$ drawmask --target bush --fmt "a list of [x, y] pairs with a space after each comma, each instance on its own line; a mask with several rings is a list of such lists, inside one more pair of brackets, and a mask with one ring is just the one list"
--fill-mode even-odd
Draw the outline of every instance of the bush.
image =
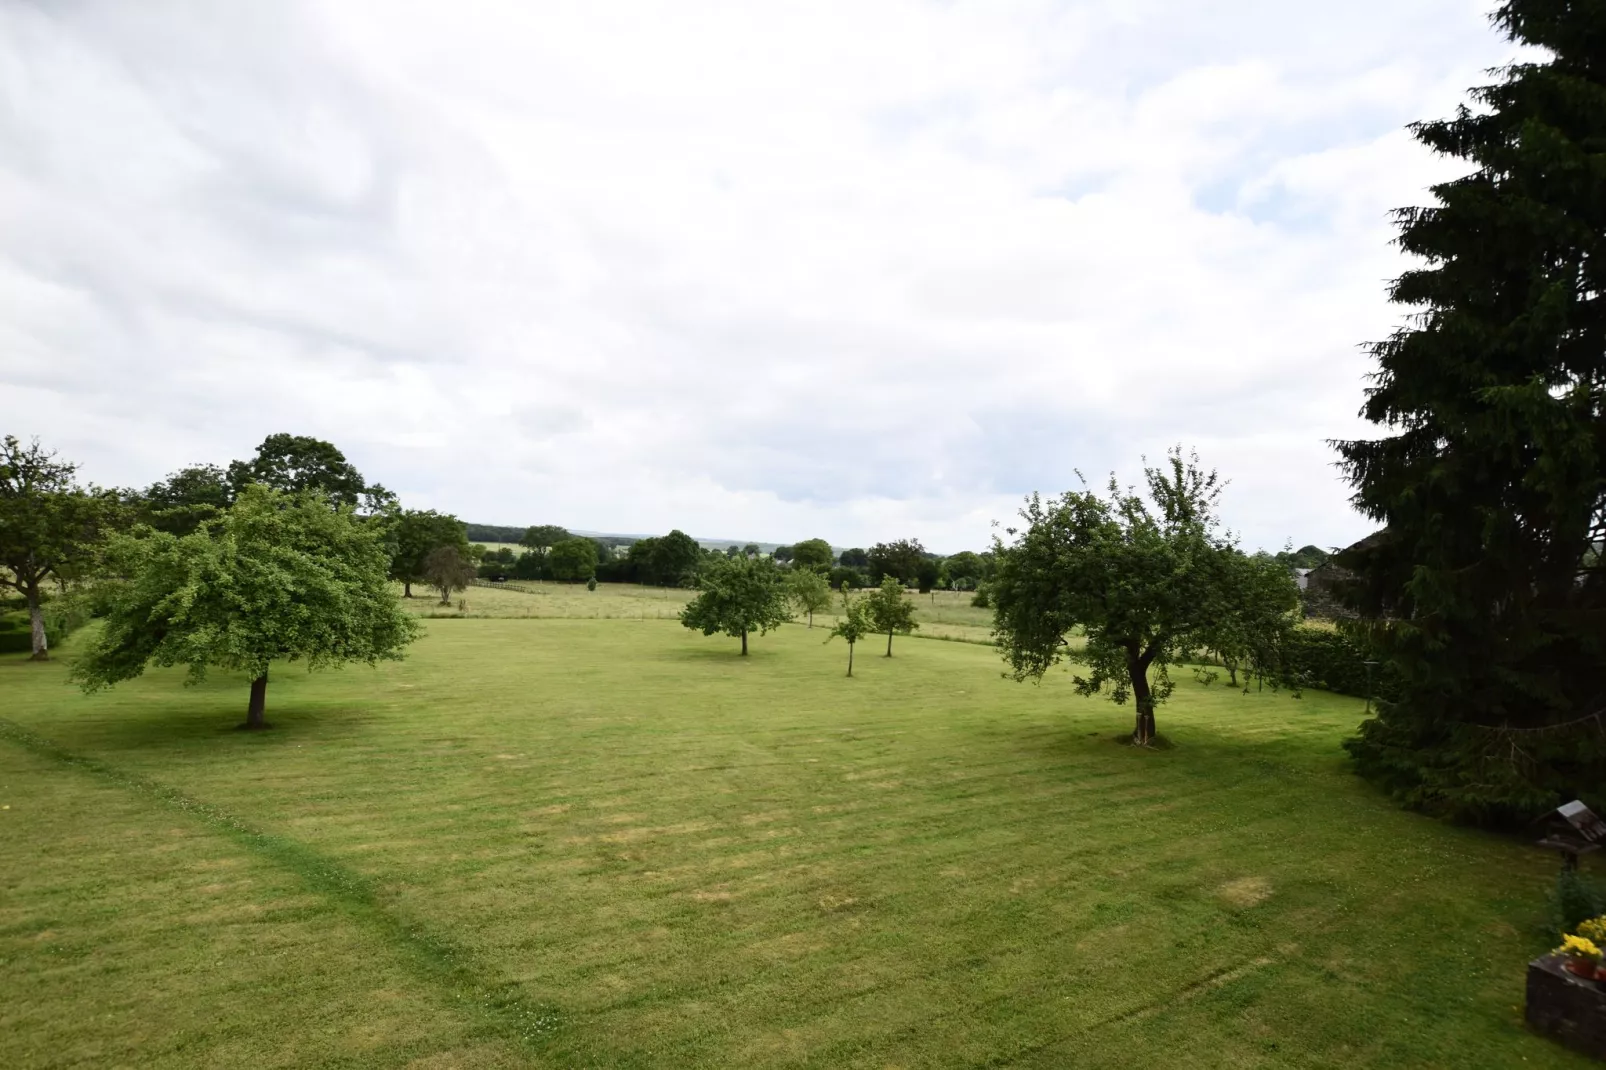
[[972, 606], [980, 608], [990, 608], [991, 603], [989, 585], [984, 583], [978, 585], [971, 601]]
[[1599, 886], [1579, 870], [1564, 868], [1558, 875], [1551, 897], [1550, 908], [1550, 921], [1556, 936], [1575, 931], [1581, 923], [1606, 913], [1606, 895]]
[[850, 590], [866, 586], [863, 574], [855, 568], [844, 566], [837, 566], [828, 573], [828, 582], [833, 590], [841, 590], [845, 583]]
[[[1284, 640], [1281, 653], [1284, 679], [1300, 687], [1316, 688], [1357, 697], [1367, 697], [1367, 652], [1353, 640], [1339, 631], [1312, 627], [1297, 627], [1290, 630]], [[1372, 698], [1389, 701], [1398, 694], [1398, 682], [1390, 665], [1381, 663], [1373, 666], [1371, 678]]]
[[[90, 593], [52, 599], [44, 604], [43, 613], [47, 644], [51, 647], [57, 646], [72, 633], [93, 618], [93, 604]], [[26, 610], [0, 615], [0, 653], [32, 652], [31, 622]]]
[[595, 591], [598, 585], [598, 582], [595, 576], [588, 578], [586, 585], [588, 591]]

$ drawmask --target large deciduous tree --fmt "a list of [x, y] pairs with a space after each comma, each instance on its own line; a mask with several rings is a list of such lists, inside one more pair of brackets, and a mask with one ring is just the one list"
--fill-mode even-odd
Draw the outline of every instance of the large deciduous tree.
[[598, 544], [589, 538], [573, 537], [558, 542], [551, 547], [548, 563], [555, 579], [571, 582], [580, 582], [590, 579], [595, 575], [598, 562]]
[[894, 632], [908, 634], [919, 627], [914, 618], [914, 605], [906, 596], [902, 583], [892, 576], [888, 575], [883, 578], [878, 588], [864, 599], [867, 613], [877, 632], [885, 632], [887, 636], [886, 657], [891, 657]]
[[379, 530], [356, 517], [349, 507], [332, 508], [318, 490], [292, 496], [260, 485], [244, 486], [232, 509], [187, 537], [143, 529], [138, 534], [114, 536], [108, 551], [115, 571], [130, 578], [110, 586], [105, 626], [87, 653], [74, 664], [73, 675], [89, 691], [140, 675], [147, 664], [187, 666], [192, 680], [202, 679], [210, 667], [243, 672], [252, 680], [245, 728], [265, 728], [265, 694], [272, 662], [302, 660], [312, 669], [349, 663], [399, 659], [418, 629], [415, 621], [398, 607], [387, 582], [388, 557]]
[[1022, 511], [1023, 529], [1008, 529], [1014, 541], [995, 545], [997, 564], [990, 590], [995, 603], [995, 631], [1014, 679], [1038, 678], [1068, 654], [1067, 638], [1075, 628], [1085, 629], [1084, 674], [1074, 677], [1078, 691], [1089, 696], [1108, 689], [1115, 702], [1136, 701], [1134, 742], [1147, 745], [1155, 735], [1155, 708], [1173, 689], [1166, 669], [1187, 649], [1199, 643], [1222, 603], [1220, 556], [1228, 545], [1216, 532], [1215, 507], [1222, 489], [1220, 479], [1174, 449], [1165, 467], [1145, 469], [1150, 501], [1120, 487], [1112, 476], [1105, 497], [1086, 489], [1045, 501], [1033, 494]]
[[58, 459], [54, 451], [46, 451], [36, 439], [26, 446], [10, 435], [0, 441], [0, 584], [14, 588], [24, 596], [31, 622], [33, 659], [44, 660], [49, 656], [43, 611], [43, 586], [49, 577], [79, 574], [92, 559], [120, 505], [113, 495], [79, 487], [75, 480], [76, 465]]
[[1397, 668], [1402, 690], [1347, 745], [1360, 769], [1410, 805], [1476, 821], [1523, 821], [1575, 793], [1606, 805], [1606, 424], [1606, 6], [1598, 1], [1508, 0], [1492, 18], [1510, 39], [1537, 52], [1501, 70], [1497, 83], [1471, 91], [1477, 108], [1412, 128], [1420, 142], [1471, 167], [1462, 177], [1433, 186], [1434, 205], [1397, 212], [1400, 246], [1422, 262], [1393, 283], [1390, 299], [1413, 310], [1407, 325], [1371, 348], [1378, 366], [1362, 412], [1386, 434], [1337, 444], [1359, 507], [1385, 530], [1338, 561], [1359, 574], [1348, 595], [1376, 649]]
[[661, 585], [689, 585], [695, 583], [704, 558], [701, 546], [693, 539], [677, 528], [666, 535], [653, 540], [648, 561], [654, 580]]
[[195, 531], [204, 521], [216, 518], [232, 502], [232, 493], [226, 472], [216, 465], [198, 464], [170, 473], [165, 479], [152, 484], [143, 494], [147, 522], [156, 528], [177, 535], [184, 535]]
[[781, 572], [770, 559], [741, 557], [734, 559], [715, 558], [703, 571], [699, 581], [701, 592], [681, 613], [683, 626], [711, 635], [720, 632], [741, 639], [741, 656], [748, 655], [748, 633], [755, 631], [762, 635], [788, 621], [791, 615], [786, 586]]
[[885, 576], [892, 576], [906, 586], [915, 584], [918, 580], [921, 565], [926, 556], [926, 551], [918, 539], [906, 539], [872, 545], [867, 555], [867, 566], [870, 583], [879, 585]]
[[431, 553], [442, 547], [454, 547], [462, 559], [467, 560], [470, 556], [466, 525], [454, 516], [431, 510], [402, 510], [391, 518], [388, 525], [387, 541], [391, 554], [389, 577], [404, 584], [404, 597], [411, 598], [411, 584], [425, 581], [425, 563]]
[[552, 548], [558, 543], [570, 537], [570, 533], [561, 526], [547, 524], [528, 527], [520, 540], [520, 544], [533, 553], [544, 571]]
[[229, 466], [228, 479], [233, 495], [238, 496], [246, 485], [255, 483], [286, 492], [317, 491], [332, 503], [357, 507], [370, 491], [385, 499], [392, 497], [381, 487], [370, 488], [358, 471], [332, 443], [307, 436], [278, 433], [265, 438], [250, 461], [234, 461]]
[[794, 567], [812, 570], [823, 574], [829, 571], [835, 560], [832, 549], [828, 541], [816, 538], [802, 541], [791, 547], [791, 559]]

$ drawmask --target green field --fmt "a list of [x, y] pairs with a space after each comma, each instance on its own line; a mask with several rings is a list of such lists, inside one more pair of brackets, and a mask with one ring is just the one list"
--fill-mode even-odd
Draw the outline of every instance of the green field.
[[1035, 687], [1001, 679], [996, 651], [972, 643], [899, 640], [890, 661], [868, 642], [845, 680], [846, 647], [796, 625], [753, 642], [753, 656], [665, 621], [681, 592], [552, 590], [550, 595], [468, 591], [469, 619], [430, 619], [406, 662], [316, 675], [278, 669], [268, 692], [271, 733], [239, 734], [246, 684], [222, 673], [193, 689], [167, 670], [88, 698], [64, 682], [76, 636], [53, 663], [0, 660], [0, 1067], [556, 1066], [1487, 1067], [1590, 1065], [1522, 1028], [1524, 960], [1546, 945], [1538, 930], [1555, 860], [1531, 846], [1403, 814], [1349, 773], [1337, 744], [1361, 718], [1359, 701], [1323, 694], [1243, 694], [1186, 680], [1158, 716], [1169, 750], [1117, 746], [1131, 710], [1077, 697], [1062, 673]]

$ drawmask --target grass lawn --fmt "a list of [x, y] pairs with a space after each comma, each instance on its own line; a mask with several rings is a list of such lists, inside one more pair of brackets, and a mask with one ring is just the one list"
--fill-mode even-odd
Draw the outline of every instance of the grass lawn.
[[1173, 748], [1142, 752], [1111, 741], [1130, 725], [1130, 709], [1076, 697], [1063, 673], [1036, 687], [1001, 680], [996, 652], [975, 644], [898, 639], [890, 661], [867, 641], [845, 680], [846, 647], [797, 625], [753, 641], [753, 653], [649, 619], [434, 619], [406, 662], [323, 674], [276, 670], [268, 692], [269, 733], [235, 733], [247, 700], [245, 681], [222, 674], [193, 689], [167, 670], [88, 698], [65, 685], [65, 662], [0, 661], [0, 1067], [556, 1066], [1487, 1067], [1590, 1065], [1522, 1028], [1524, 960], [1545, 945], [1537, 930], [1556, 863], [1538, 849], [1399, 812], [1348, 773], [1337, 743], [1360, 719], [1360, 702], [1325, 694], [1248, 696], [1184, 679], [1158, 719]]

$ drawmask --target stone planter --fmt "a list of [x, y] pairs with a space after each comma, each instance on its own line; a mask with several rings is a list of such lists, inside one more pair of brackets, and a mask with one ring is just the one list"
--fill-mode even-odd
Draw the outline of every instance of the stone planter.
[[1565, 956], [1552, 953], [1532, 961], [1528, 966], [1526, 997], [1526, 1019], [1531, 1028], [1574, 1049], [1599, 1059], [1606, 1060], [1606, 984], [1581, 978], [1565, 969]]

